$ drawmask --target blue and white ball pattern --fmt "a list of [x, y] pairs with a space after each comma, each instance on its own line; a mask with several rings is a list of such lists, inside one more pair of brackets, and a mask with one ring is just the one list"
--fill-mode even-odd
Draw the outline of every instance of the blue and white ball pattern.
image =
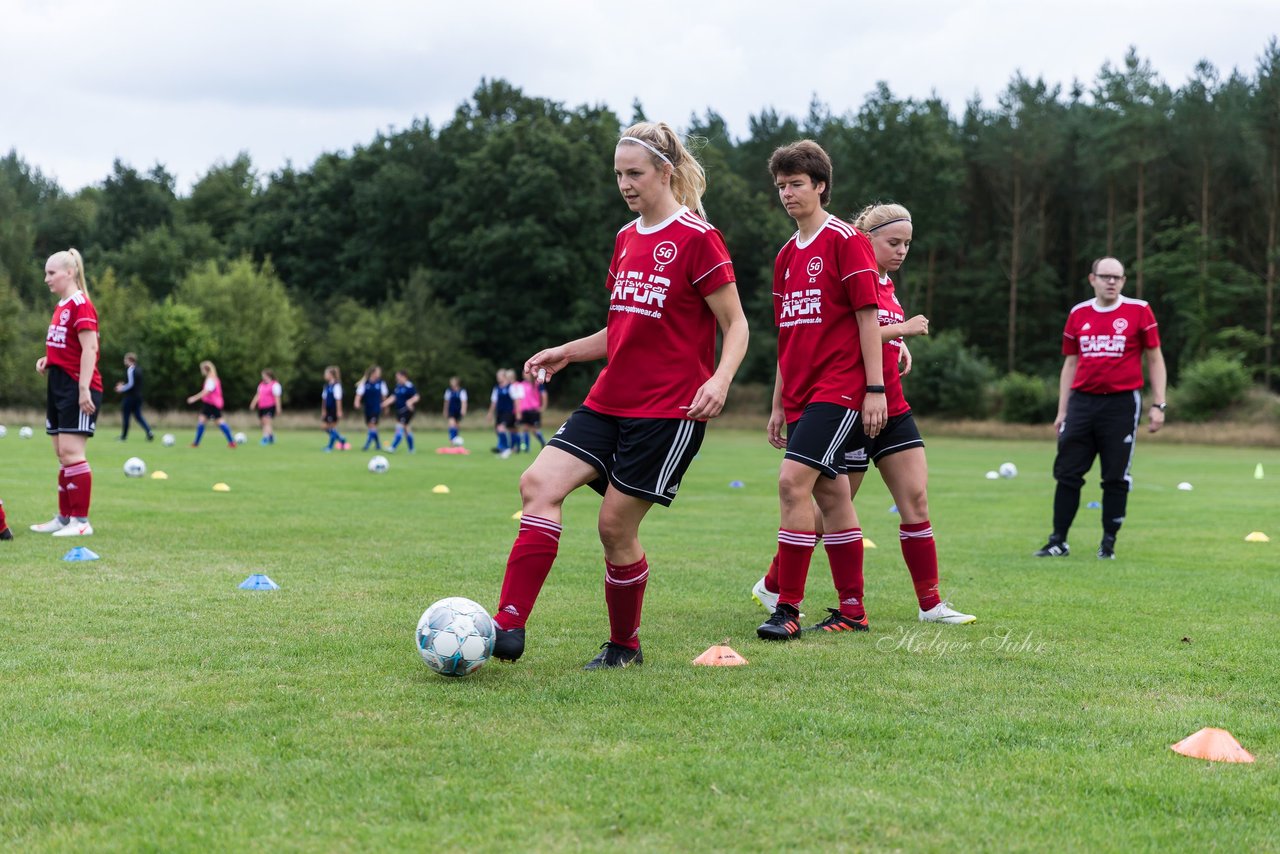
[[416, 642], [419, 653], [429, 668], [442, 675], [456, 677], [468, 675], [482, 666], [492, 655], [496, 634], [496, 626], [488, 613], [477, 602], [461, 597], [451, 597], [440, 600], [428, 607], [419, 620], [416, 631]]

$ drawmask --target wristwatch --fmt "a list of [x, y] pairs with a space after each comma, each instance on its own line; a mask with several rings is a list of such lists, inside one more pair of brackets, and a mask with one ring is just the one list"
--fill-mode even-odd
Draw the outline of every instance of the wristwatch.
[[1152, 403], [1151, 406], [1158, 409], [1163, 412], [1165, 412], [1167, 408], [1167, 403]]

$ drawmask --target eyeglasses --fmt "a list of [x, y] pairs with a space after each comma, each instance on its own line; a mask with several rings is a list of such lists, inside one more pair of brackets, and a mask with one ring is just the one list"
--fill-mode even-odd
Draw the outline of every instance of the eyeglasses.
[[1120, 275], [1108, 274], [1094, 274], [1095, 278], [1104, 282], [1118, 282], [1123, 281], [1126, 277], [1122, 274]]

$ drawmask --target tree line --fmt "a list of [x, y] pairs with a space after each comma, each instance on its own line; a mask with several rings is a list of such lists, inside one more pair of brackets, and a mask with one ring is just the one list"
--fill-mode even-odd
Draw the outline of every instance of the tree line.
[[[324, 365], [339, 364], [347, 377], [372, 363], [405, 370], [427, 389], [456, 373], [476, 391], [488, 388], [495, 367], [517, 364], [543, 346], [597, 330], [606, 315], [605, 273], [616, 230], [629, 218], [612, 182], [612, 151], [624, 122], [609, 109], [530, 97], [506, 80], [488, 80], [438, 129], [425, 120], [377, 133], [368, 144], [262, 175], [246, 154], [215, 164], [183, 196], [163, 164], [144, 171], [118, 161], [103, 182], [70, 194], [12, 150], [0, 164], [0, 405], [40, 405], [43, 383], [32, 369], [51, 307], [41, 276], [46, 256], [72, 244], [83, 251], [103, 332], [103, 365], [111, 375], [124, 351], [138, 352], [148, 370], [150, 403], [171, 407], [199, 386], [198, 361], [217, 361], [231, 407], [247, 403], [261, 368], [274, 368], [295, 404], [315, 402]], [[975, 99], [957, 114], [939, 98], [900, 98], [880, 83], [857, 109], [837, 113], [816, 98], [803, 118], [763, 109], [737, 138], [714, 110], [690, 117], [682, 129], [706, 142], [699, 150], [710, 181], [705, 208], [728, 242], [753, 335], [742, 381], [771, 383], [775, 352], [770, 288], [773, 256], [794, 227], [778, 203], [765, 163], [774, 147], [805, 136], [821, 142], [836, 162], [831, 211], [850, 217], [869, 201], [898, 201], [911, 209], [916, 227], [912, 254], [899, 277], [898, 292], [909, 313], [921, 313], [996, 372], [1055, 378], [1066, 309], [1091, 295], [1085, 278], [1094, 257], [1118, 256], [1130, 270], [1126, 293], [1152, 302], [1175, 386], [1183, 369], [1209, 357], [1237, 362], [1257, 382], [1276, 386], [1274, 327], [1280, 210], [1280, 47], [1272, 37], [1251, 72], [1223, 73], [1202, 61], [1179, 88], [1170, 87], [1132, 47], [1121, 62], [1104, 64], [1091, 83], [1055, 84], [1015, 75], [990, 108]], [[577, 366], [557, 383], [568, 404], [600, 366]], [[629, 120], [646, 118], [638, 101]]]

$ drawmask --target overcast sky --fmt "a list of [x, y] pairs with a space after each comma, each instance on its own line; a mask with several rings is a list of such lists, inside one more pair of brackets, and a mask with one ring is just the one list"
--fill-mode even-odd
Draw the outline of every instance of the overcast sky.
[[575, 105], [606, 103], [626, 121], [637, 98], [649, 116], [684, 125], [692, 113], [715, 109], [742, 135], [749, 117], [767, 107], [803, 117], [814, 94], [838, 114], [857, 108], [878, 79], [900, 96], [941, 95], [957, 114], [975, 93], [990, 104], [1016, 71], [1068, 87], [1074, 77], [1089, 84], [1105, 61], [1119, 63], [1132, 43], [1171, 86], [1181, 85], [1200, 58], [1252, 75], [1268, 39], [1280, 29], [1280, 2], [1269, 0], [1130, 2], [1123, 0], [973, 0], [969, 2], [821, 0], [786, 3], [668, 0], [640, 2], [363, 0], [0, 0], [0, 153], [10, 149], [70, 190], [102, 181], [116, 157], [143, 170], [158, 162], [176, 175], [181, 193], [213, 164], [247, 150], [259, 171], [266, 174], [289, 162], [305, 168], [322, 152], [344, 150], [425, 116], [438, 128], [485, 78], [505, 78], [529, 94]]

